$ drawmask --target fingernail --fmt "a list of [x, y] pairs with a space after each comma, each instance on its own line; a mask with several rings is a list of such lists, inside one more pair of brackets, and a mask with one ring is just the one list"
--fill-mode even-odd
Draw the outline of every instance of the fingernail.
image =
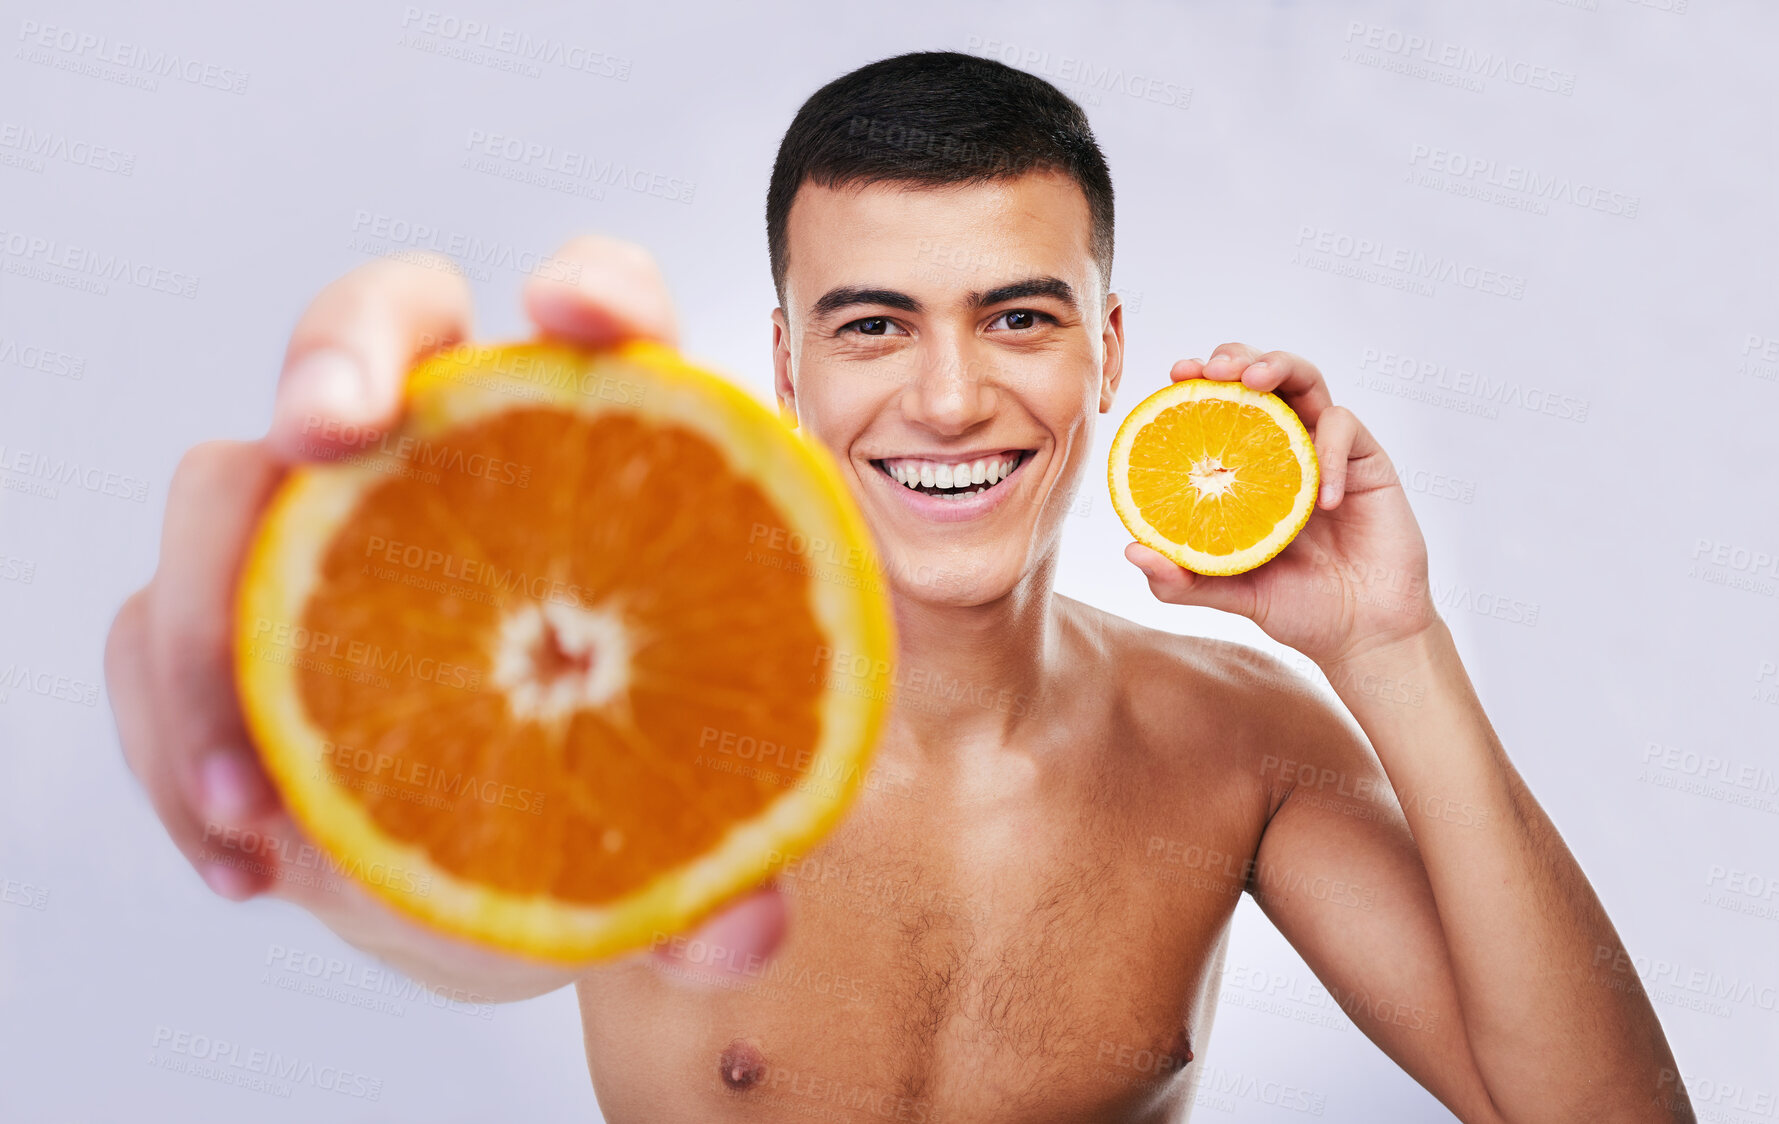
[[245, 900], [257, 894], [257, 887], [253, 878], [247, 871], [220, 863], [209, 863], [200, 868], [200, 874], [207, 886], [219, 896], [235, 901]]
[[206, 818], [213, 821], [228, 822], [242, 819], [256, 811], [264, 791], [263, 782], [256, 768], [237, 751], [221, 750], [210, 753], [199, 765], [198, 773], [200, 802]]
[[1248, 374], [1261, 374], [1268, 370], [1269, 364], [1264, 361], [1257, 361], [1246, 368], [1244, 372], [1244, 377]]
[[368, 381], [362, 368], [354, 358], [339, 350], [330, 348], [309, 353], [286, 371], [280, 383], [275, 408], [275, 427], [293, 435], [306, 434], [328, 419], [354, 420], [362, 418], [372, 410]]

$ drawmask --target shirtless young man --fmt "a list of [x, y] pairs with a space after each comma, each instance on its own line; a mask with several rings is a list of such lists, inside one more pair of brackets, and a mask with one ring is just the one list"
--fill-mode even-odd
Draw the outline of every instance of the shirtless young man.
[[[665, 939], [658, 954], [575, 974], [499, 958], [409, 926], [363, 895], [313, 890], [262, 848], [251, 865], [228, 861], [225, 825], [297, 839], [244, 733], [229, 674], [230, 594], [244, 544], [272, 486], [299, 451], [306, 419], [389, 425], [403, 372], [421, 349], [470, 334], [467, 288], [449, 271], [379, 261], [325, 288], [294, 330], [267, 438], [194, 448], [173, 479], [157, 575], [121, 609], [106, 654], [108, 681], [126, 753], [173, 837], [217, 892], [236, 899], [267, 891], [300, 902], [348, 940], [428, 983], [510, 1000], [577, 983], [594, 1089], [616, 1124], [799, 1119], [1008, 1122], [1185, 1120], [1207, 1045], [1231, 916], [1247, 890], [1368, 1036], [1464, 1121], [1628, 1121], [1692, 1119], [1665, 1037], [1586, 878], [1506, 758], [1427, 593], [1425, 544], [1384, 453], [1306, 359], [1231, 343], [1173, 366], [1172, 378], [1221, 378], [1280, 393], [1313, 431], [1324, 483], [1317, 510], [1295, 543], [1266, 567], [1235, 578], [1198, 578], [1134, 543], [1125, 550], [1161, 601], [1234, 611], [1318, 663], [1346, 705], [1328, 703], [1276, 660], [1240, 645], [1157, 632], [1052, 593], [1061, 529], [1076, 489], [1104, 487], [1092, 440], [1095, 415], [1110, 412], [1122, 374], [1125, 320], [1109, 285], [1112, 184], [1082, 112], [1046, 82], [990, 60], [930, 53], [879, 62], [832, 82], [804, 105], [781, 146], [769, 198], [776, 389], [783, 410], [836, 454], [879, 540], [894, 594], [903, 677], [963, 682], [969, 691], [901, 695], [879, 747], [880, 774], [830, 841], [688, 941]], [[534, 281], [524, 303], [541, 332], [593, 342], [675, 335], [666, 288], [641, 250], [586, 237], [560, 251], [581, 266], [577, 282]], [[1012, 475], [973, 499], [934, 499], [894, 481], [889, 466], [1015, 457]]]

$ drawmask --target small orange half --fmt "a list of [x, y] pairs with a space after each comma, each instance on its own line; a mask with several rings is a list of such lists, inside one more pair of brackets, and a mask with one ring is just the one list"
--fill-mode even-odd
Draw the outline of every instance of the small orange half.
[[1237, 382], [1191, 379], [1170, 384], [1142, 401], [1123, 422], [1114, 438], [1109, 463], [1109, 482], [1114, 508], [1135, 539], [1187, 569], [1205, 575], [1231, 575], [1254, 569], [1277, 555], [1298, 534], [1313, 510], [1320, 477], [1313, 444], [1301, 420], [1276, 394], [1257, 392]]
[[831, 830], [860, 786], [880, 725], [890, 682], [891, 616], [867, 529], [831, 458], [729, 382], [689, 366], [667, 347], [640, 342], [599, 353], [543, 342], [459, 348], [427, 360], [409, 376], [405, 421], [389, 433], [341, 431], [347, 455], [290, 472], [261, 522], [238, 587], [237, 682], [250, 730], [292, 813], [339, 867], [401, 910], [441, 930], [531, 957], [574, 963], [634, 950], [686, 928]]

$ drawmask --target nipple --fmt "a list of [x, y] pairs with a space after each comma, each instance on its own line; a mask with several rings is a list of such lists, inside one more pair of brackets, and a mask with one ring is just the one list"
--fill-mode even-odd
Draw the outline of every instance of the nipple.
[[1190, 1031], [1182, 1026], [1176, 1034], [1166, 1059], [1168, 1072], [1176, 1072], [1185, 1068], [1195, 1057], [1191, 1046]]
[[757, 1046], [748, 1040], [736, 1039], [727, 1046], [719, 1060], [719, 1073], [727, 1088], [738, 1091], [747, 1090], [761, 1082], [766, 1074], [765, 1058]]

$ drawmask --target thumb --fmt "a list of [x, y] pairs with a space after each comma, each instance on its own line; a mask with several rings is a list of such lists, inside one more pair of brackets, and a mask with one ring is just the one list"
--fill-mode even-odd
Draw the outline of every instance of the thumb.
[[552, 271], [534, 274], [525, 287], [524, 304], [531, 319], [543, 334], [592, 346], [606, 346], [632, 338], [651, 339], [674, 347], [677, 338], [672, 300], [665, 281], [653, 258], [641, 246], [598, 235], [584, 235], [570, 240], [555, 252]]
[[1152, 548], [1133, 542], [1125, 548], [1125, 557], [1143, 573], [1154, 596], [1165, 603], [1205, 607], [1246, 615], [1253, 600], [1250, 578], [1245, 574], [1220, 577], [1197, 574], [1182, 567]]
[[787, 922], [788, 906], [776, 885], [769, 884], [723, 909], [691, 934], [679, 935], [658, 934], [649, 955], [656, 970], [666, 977], [708, 987], [734, 986], [735, 978], [757, 974], [783, 941]]

